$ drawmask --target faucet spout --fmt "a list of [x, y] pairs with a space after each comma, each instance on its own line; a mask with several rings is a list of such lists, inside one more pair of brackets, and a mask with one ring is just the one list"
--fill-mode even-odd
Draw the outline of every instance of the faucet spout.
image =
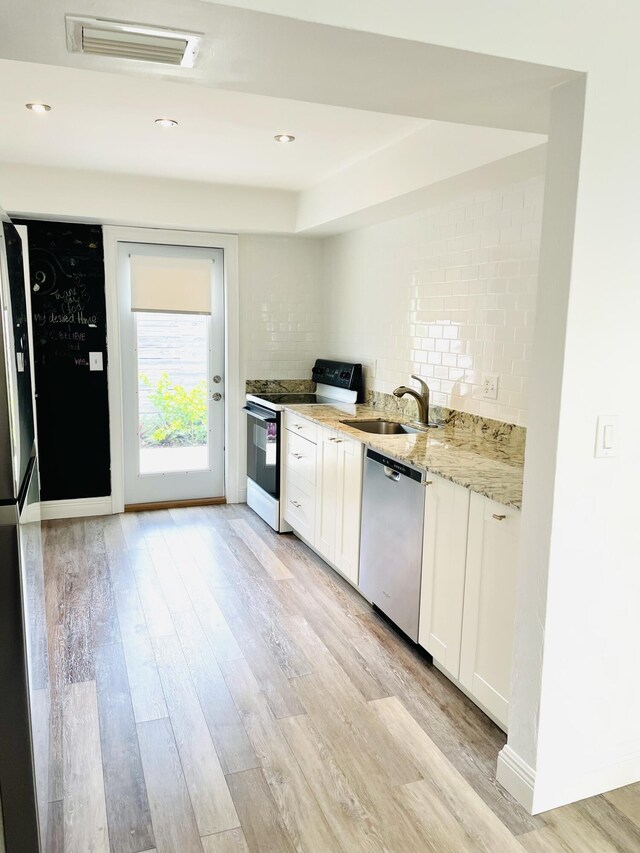
[[393, 391], [394, 396], [401, 398], [406, 395], [411, 396], [416, 402], [418, 409], [418, 417], [416, 422], [423, 426], [429, 426], [430, 391], [426, 382], [419, 377], [412, 375], [412, 378], [416, 379], [421, 385], [422, 394], [412, 388], [402, 385], [397, 388]]

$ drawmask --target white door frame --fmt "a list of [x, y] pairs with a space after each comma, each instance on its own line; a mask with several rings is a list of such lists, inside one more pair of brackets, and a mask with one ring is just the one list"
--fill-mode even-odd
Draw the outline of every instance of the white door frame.
[[238, 259], [238, 237], [234, 235], [132, 227], [103, 226], [104, 242], [108, 371], [108, 389], [111, 465], [111, 504], [113, 513], [124, 512], [124, 485], [123, 450], [124, 446], [121, 348], [119, 314], [119, 297], [117, 271], [117, 246], [119, 242], [130, 242], [211, 248], [224, 250], [225, 370], [225, 428], [224, 432], [225, 494], [228, 503], [239, 502], [240, 444], [239, 440], [240, 424], [239, 307]]

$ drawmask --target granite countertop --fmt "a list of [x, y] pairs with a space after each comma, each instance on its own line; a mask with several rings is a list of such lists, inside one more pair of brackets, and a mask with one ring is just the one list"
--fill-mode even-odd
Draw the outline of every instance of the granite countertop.
[[394, 412], [387, 412], [361, 404], [348, 404], [328, 405], [308, 404], [286, 406], [287, 409], [324, 427], [340, 431], [351, 438], [361, 441], [364, 445], [425, 471], [431, 472], [507, 506], [521, 509], [524, 459], [523, 452], [504, 443], [451, 425], [415, 434], [384, 436], [367, 433], [341, 423], [345, 419], [381, 419], [410, 424], [409, 419]]

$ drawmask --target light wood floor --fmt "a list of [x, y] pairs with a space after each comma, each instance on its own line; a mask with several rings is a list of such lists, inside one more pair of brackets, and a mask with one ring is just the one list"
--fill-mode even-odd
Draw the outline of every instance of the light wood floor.
[[358, 594], [292, 536], [277, 536], [245, 507], [207, 507], [48, 523], [45, 527], [46, 613], [54, 723], [52, 730], [48, 846], [49, 853], [140, 853], [240, 853], [248, 851], [400, 851], [491, 851], [640, 851], [640, 785], [531, 818], [495, 782], [496, 758], [505, 736], [416, 651], [403, 642]]

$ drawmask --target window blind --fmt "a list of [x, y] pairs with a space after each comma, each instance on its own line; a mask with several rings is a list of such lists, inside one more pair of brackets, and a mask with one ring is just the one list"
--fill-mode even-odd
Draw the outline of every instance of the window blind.
[[211, 295], [212, 259], [195, 259], [141, 255], [131, 255], [131, 308], [133, 312], [154, 312], [211, 314]]

